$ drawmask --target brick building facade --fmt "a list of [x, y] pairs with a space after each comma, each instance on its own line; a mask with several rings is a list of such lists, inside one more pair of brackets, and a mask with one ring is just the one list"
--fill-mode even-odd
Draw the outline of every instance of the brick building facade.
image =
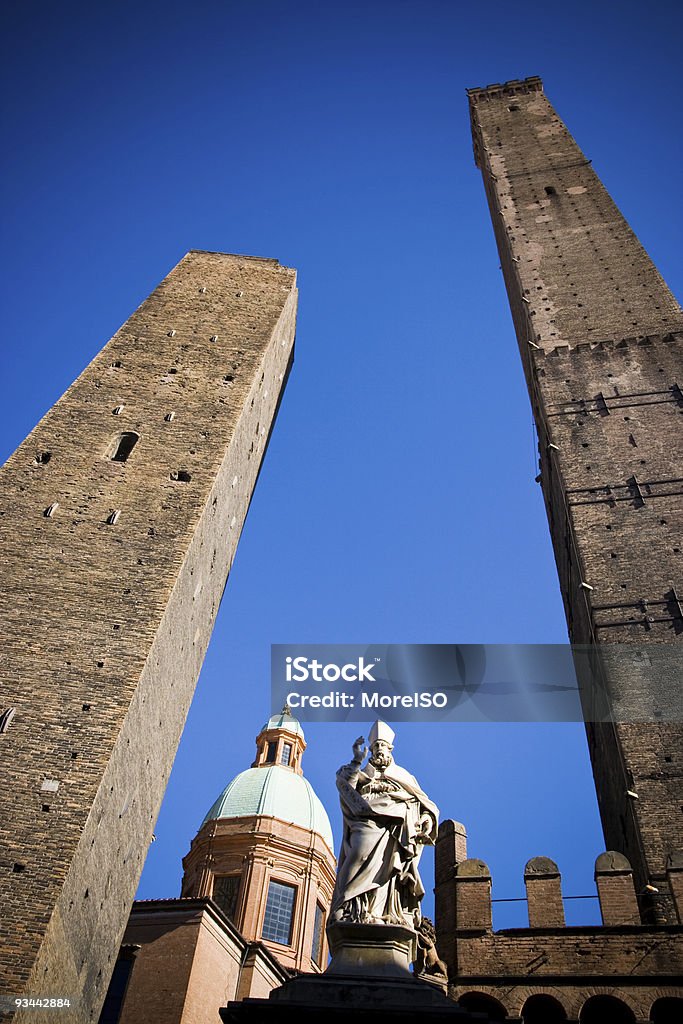
[[[195, 251], [188, 253], [115, 335], [9, 459], [1, 474], [2, 586], [2, 688], [0, 692], [0, 990], [33, 996], [70, 995], [76, 1005], [59, 1019], [83, 1022], [97, 1019], [117, 954], [174, 756], [292, 359], [297, 297], [295, 272], [271, 260]], [[43, 1020], [40, 1011], [19, 1011], [16, 1021]]]
[[[600, 683], [619, 698], [619, 712], [608, 721], [591, 720], [593, 691], [586, 689], [584, 715], [607, 852], [595, 866], [603, 927], [565, 928], [559, 871], [550, 859], [534, 857], [526, 866], [529, 928], [492, 932], [489, 870], [481, 860], [467, 858], [464, 829], [453, 822], [443, 823], [437, 850], [437, 932], [441, 954], [450, 965], [452, 994], [472, 1009], [486, 1009], [493, 1018], [548, 1022], [569, 1019], [589, 1022], [679, 1020], [683, 1009], [683, 990], [675, 985], [682, 972], [683, 731], [680, 724], [680, 691], [674, 677], [666, 681], [676, 714], [667, 717], [657, 706], [640, 718], [644, 665], [654, 664], [662, 645], [679, 644], [683, 633], [681, 540], [683, 523], [681, 310], [639, 242], [545, 96], [538, 77], [469, 91], [475, 159], [482, 173], [539, 439], [540, 475], [572, 643], [594, 646]], [[666, 659], [674, 674], [680, 672], [680, 654]]]

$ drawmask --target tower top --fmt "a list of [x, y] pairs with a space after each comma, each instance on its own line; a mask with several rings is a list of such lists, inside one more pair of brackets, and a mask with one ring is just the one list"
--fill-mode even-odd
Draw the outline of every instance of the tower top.
[[521, 80], [512, 80], [502, 83], [496, 83], [481, 87], [475, 87], [466, 90], [470, 103], [476, 103], [482, 100], [487, 100], [535, 92], [543, 92], [543, 84], [540, 76], [532, 76]]

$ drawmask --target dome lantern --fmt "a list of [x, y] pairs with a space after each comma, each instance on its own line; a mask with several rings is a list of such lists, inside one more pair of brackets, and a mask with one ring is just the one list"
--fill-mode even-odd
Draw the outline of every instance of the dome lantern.
[[306, 746], [303, 730], [298, 720], [291, 715], [291, 710], [286, 703], [281, 712], [270, 717], [261, 730], [256, 740], [257, 751], [255, 760], [252, 765], [253, 768], [277, 765], [291, 769], [302, 775], [301, 758]]

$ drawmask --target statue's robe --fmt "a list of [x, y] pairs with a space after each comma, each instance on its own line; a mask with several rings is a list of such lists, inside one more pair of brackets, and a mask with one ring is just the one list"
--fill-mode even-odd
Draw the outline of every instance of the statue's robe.
[[363, 772], [356, 762], [341, 767], [336, 776], [344, 822], [343, 838], [331, 911], [332, 919], [371, 920], [418, 925], [420, 918], [419, 905], [425, 891], [417, 868], [423, 845], [416, 841], [420, 819], [428, 812], [431, 826], [426, 834], [429, 841], [435, 842], [438, 823], [438, 808], [426, 795], [412, 775], [392, 762], [382, 776], [394, 787], [390, 793], [363, 793], [358, 790], [381, 775], [371, 764]]

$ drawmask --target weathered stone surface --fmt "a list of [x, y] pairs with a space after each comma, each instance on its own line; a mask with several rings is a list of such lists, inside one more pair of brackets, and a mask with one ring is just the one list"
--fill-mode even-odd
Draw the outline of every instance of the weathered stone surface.
[[[601, 645], [679, 643], [683, 634], [683, 553], [683, 492], [680, 373], [683, 312], [585, 157], [545, 97], [539, 78], [469, 91], [475, 155], [482, 172], [538, 433], [542, 483], [571, 639], [574, 643]], [[683, 768], [683, 730], [677, 722], [640, 719], [594, 724], [586, 705], [587, 733], [607, 846], [625, 853], [633, 867], [638, 892], [648, 884], [666, 890], [665, 863], [670, 852], [683, 848], [680, 779]], [[639, 670], [630, 667], [627, 676], [603, 654], [605, 681], [626, 696], [643, 692]], [[674, 921], [672, 902], [659, 898], [643, 910], [658, 920]]]
[[240, 1003], [234, 1002], [221, 1010], [221, 1019], [228, 1024], [316, 1024], [322, 1019], [333, 1024], [348, 1024], [350, 1013], [354, 1020], [376, 1024], [411, 1024], [416, 1020], [423, 1022], [449, 1021], [453, 1024], [483, 1023], [489, 1019], [477, 1013], [468, 1013], [443, 994], [438, 987], [414, 977], [381, 979], [375, 975], [364, 977], [355, 973], [347, 976], [326, 974], [302, 976], [286, 983], [272, 992], [268, 1000], [247, 999]]
[[347, 922], [338, 922], [329, 924], [327, 931], [330, 948], [331, 960], [326, 973], [333, 974], [391, 977], [411, 977], [410, 966], [416, 957], [417, 937], [415, 930], [406, 926], [387, 924], [359, 924]]
[[[0, 988], [9, 992], [72, 996], [79, 1004], [63, 1021], [95, 1020], [107, 987], [183, 725], [291, 361], [296, 313], [295, 272], [270, 260], [190, 251], [114, 336], [8, 461], [1, 475], [2, 610], [1, 705], [17, 709], [9, 729], [0, 736]], [[127, 461], [112, 461], [122, 434], [138, 435]]]
[[[645, 652], [651, 641], [679, 642], [683, 625], [676, 595], [681, 593], [680, 535], [683, 531], [680, 431], [681, 310], [585, 158], [544, 96], [540, 79], [534, 78], [469, 91], [475, 157], [482, 172], [539, 437], [542, 483], [571, 639], [581, 644], [628, 644]], [[455, 849], [447, 822], [437, 849], [436, 925], [440, 951], [450, 967], [450, 995], [501, 1020], [534, 1014], [534, 1019], [578, 1019], [586, 1002], [608, 992], [639, 1020], [649, 1020], [652, 1007], [662, 997], [683, 998], [678, 980], [683, 968], [680, 872], [665, 867], [681, 844], [680, 784], [683, 750], [679, 725], [634, 720], [606, 726], [592, 724], [586, 707], [587, 729], [602, 819], [608, 843], [616, 852], [600, 856], [595, 868], [604, 926], [564, 927], [560, 873], [550, 858], [533, 858], [525, 870], [530, 927], [492, 931], [490, 877]], [[632, 664], [620, 687], [628, 700], [647, 691], [647, 675]], [[652, 915], [642, 892], [651, 878], [661, 889]], [[603, 655], [613, 685], [621, 662]], [[637, 911], [636, 888], [646, 913], [644, 922]]]

